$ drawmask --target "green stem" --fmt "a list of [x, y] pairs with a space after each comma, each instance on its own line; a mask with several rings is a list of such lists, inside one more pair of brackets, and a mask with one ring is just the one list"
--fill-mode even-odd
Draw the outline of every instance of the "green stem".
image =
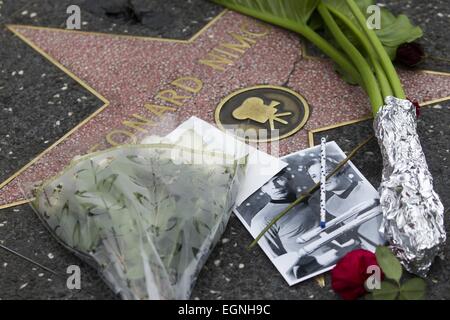
[[[376, 57], [370, 56], [370, 60], [373, 67], [375, 71], [376, 77], [377, 75], [379, 86], [380, 84], [381, 92], [383, 97], [392, 96], [393, 96], [393, 92], [389, 83], [389, 81], [380, 63]], [[375, 117], [375, 112], [374, 115]]]
[[388, 55], [381, 42], [376, 34], [374, 30], [368, 28], [367, 26], [365, 17], [356, 3], [352, 0], [346, 0], [347, 4], [358, 22], [360, 26], [364, 31], [375, 50], [378, 56], [382, 66], [388, 78], [392, 88], [395, 96], [401, 99], [405, 99], [405, 95], [398, 75]]
[[362, 45], [369, 58], [375, 72], [381, 91], [383, 97], [389, 96], [393, 96], [393, 93], [388, 80], [385, 73], [378, 60], [377, 55], [373, 52], [374, 49], [369, 40], [365, 36], [363, 32], [344, 14], [330, 6], [327, 6], [328, 10], [342, 22], [353, 34], [359, 41]]
[[347, 54], [352, 59], [354, 64], [360, 73], [365, 88], [371, 102], [373, 113], [375, 114], [383, 103], [383, 101], [377, 81], [369, 65], [366, 60], [359, 51], [348, 39], [342, 31], [328, 10], [326, 6], [321, 3], [318, 7], [319, 12], [326, 25], [340, 46]]
[[344, 70], [351, 75], [351, 76], [357, 83], [361, 84], [363, 83], [361, 77], [359, 73], [352, 63], [342, 53], [337, 50], [327, 41], [313, 30], [306, 25], [300, 33], [300, 27], [298, 33], [299, 33], [316, 46], [329, 57]]
[[[258, 235], [254, 240], [248, 247], [248, 250], [255, 246], [268, 230], [279, 220], [285, 215], [293, 208], [299, 204], [305, 201], [314, 194], [313, 193], [319, 189], [321, 184], [318, 182], [293, 202], [276, 216], [270, 222]], [[329, 173], [326, 178], [326, 181], [333, 176], [350, 160], [356, 155], [358, 151], [374, 138], [374, 135], [371, 135], [351, 151], [350, 154], [335, 167], [332, 172]]]
[[361, 78], [358, 72], [351, 62], [340, 52], [336, 49], [326, 40], [308, 26], [299, 22], [294, 23], [286, 19], [272, 15], [268, 15], [261, 12], [252, 10], [244, 6], [240, 6], [231, 2], [219, 3], [231, 9], [256, 18], [292, 31], [301, 35], [318, 47], [320, 50], [328, 56], [344, 70], [348, 73], [361, 85]]

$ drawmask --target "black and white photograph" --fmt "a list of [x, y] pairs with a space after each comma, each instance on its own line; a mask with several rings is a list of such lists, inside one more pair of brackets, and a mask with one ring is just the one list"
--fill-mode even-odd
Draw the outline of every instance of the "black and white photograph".
[[[354, 165], [350, 161], [337, 173], [328, 179], [325, 185], [325, 226], [320, 226], [320, 191], [318, 190], [306, 201], [296, 206], [273, 225], [258, 242], [260, 246], [289, 284], [292, 285], [329, 270], [347, 253], [358, 248], [374, 251], [376, 246], [385, 243], [379, 231], [381, 216], [378, 193]], [[272, 221], [274, 217], [321, 179], [321, 145], [282, 157], [288, 165], [241, 204], [235, 211], [238, 217], [254, 238]], [[344, 153], [334, 141], [326, 143], [326, 169], [329, 174], [345, 157]]]

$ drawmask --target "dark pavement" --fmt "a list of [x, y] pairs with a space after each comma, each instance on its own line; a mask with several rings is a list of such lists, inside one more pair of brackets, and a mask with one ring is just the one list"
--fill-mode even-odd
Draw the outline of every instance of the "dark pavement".
[[[5, 24], [21, 24], [62, 28], [65, 24], [67, 5], [78, 4], [82, 9], [82, 30], [183, 39], [189, 38], [223, 9], [211, 3], [203, 0], [92, 1], [56, 0], [2, 0], [0, 6], [0, 180], [4, 180], [102, 105], [100, 101], [6, 29]], [[62, 274], [56, 277], [0, 249], [0, 299], [110, 299], [115, 297], [95, 271], [61, 246], [52, 238], [27, 204], [0, 210], [0, 243], [37, 261]], [[335, 299], [336, 295], [331, 291], [329, 275], [325, 276], [326, 287], [320, 288], [314, 279], [289, 287], [260, 249], [246, 250], [252, 238], [236, 217], [232, 216], [221, 243], [217, 245], [200, 275], [192, 295], [192, 299]], [[396, 13], [404, 12], [423, 28], [424, 36], [421, 40], [429, 57], [421, 68], [439, 71], [450, 72], [450, 64], [440, 58], [450, 59], [450, 8], [447, 1], [432, 0], [418, 1], [387, 1], [386, 5]], [[450, 101], [424, 108], [418, 124], [420, 138], [434, 179], [435, 187], [446, 208], [450, 207], [449, 163], [450, 153]], [[446, 259], [436, 261], [428, 278], [428, 299], [450, 299], [450, 261]], [[348, 151], [372, 132], [371, 123], [368, 121], [324, 132], [329, 139], [337, 141], [344, 151]], [[377, 188], [381, 176], [380, 153], [376, 143], [372, 142], [353, 161]], [[80, 265], [82, 272], [82, 290], [70, 290], [66, 288], [66, 267], [73, 264]], [[447, 230], [450, 230], [449, 214], [445, 218]], [[134, 3], [134, 11], [124, 4]], [[107, 9], [102, 8], [101, 3], [108, 3]]]

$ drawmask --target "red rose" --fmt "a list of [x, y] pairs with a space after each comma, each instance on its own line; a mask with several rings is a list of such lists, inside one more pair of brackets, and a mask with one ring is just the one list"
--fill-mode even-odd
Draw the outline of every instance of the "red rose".
[[412, 99], [407, 98], [413, 105], [415, 107], [416, 111], [416, 117], [419, 118], [420, 114], [420, 107], [419, 103], [415, 100], [410, 100]]
[[353, 300], [367, 293], [364, 285], [367, 278], [372, 275], [367, 272], [367, 268], [372, 265], [378, 265], [375, 254], [367, 250], [358, 249], [348, 253], [339, 261], [331, 272], [331, 282], [333, 290], [346, 300]]
[[415, 66], [424, 60], [425, 56], [424, 50], [422, 46], [415, 42], [410, 43], [404, 43], [400, 45], [397, 49], [396, 54], [395, 61], [403, 64], [409, 67], [413, 67]]

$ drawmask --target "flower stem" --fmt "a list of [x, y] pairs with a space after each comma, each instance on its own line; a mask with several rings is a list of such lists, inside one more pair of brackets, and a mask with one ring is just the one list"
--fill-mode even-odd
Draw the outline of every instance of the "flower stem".
[[358, 6], [354, 0], [346, 0], [347, 4], [358, 22], [360, 26], [364, 31], [375, 50], [378, 56], [382, 66], [387, 76], [390, 83], [395, 96], [400, 99], [404, 99], [406, 98], [398, 75], [388, 55], [381, 42], [376, 34], [374, 30], [368, 28], [367, 26], [365, 17]]
[[363, 84], [362, 79], [359, 73], [352, 63], [349, 60], [349, 59], [340, 52], [334, 48], [331, 44], [312, 29], [306, 26], [300, 32], [299, 28], [297, 32], [299, 33], [319, 48], [323, 52], [327, 55], [337, 64], [344, 70], [351, 75], [352, 79], [355, 79], [356, 83]]
[[359, 51], [348, 39], [342, 31], [328, 10], [326, 6], [321, 3], [318, 6], [318, 10], [326, 25], [342, 49], [346, 52], [348, 57], [351, 57], [354, 64], [360, 73], [365, 88], [371, 102], [373, 113], [375, 114], [383, 103], [383, 99], [381, 95], [378, 83], [369, 65], [366, 60]]
[[[258, 235], [254, 240], [248, 247], [248, 250], [255, 246], [267, 231], [279, 220], [285, 215], [293, 208], [299, 204], [305, 201], [314, 194], [313, 193], [319, 189], [321, 184], [318, 182], [298, 198], [282, 211], [271, 220], [268, 224]], [[358, 151], [374, 138], [373, 134], [366, 139], [354, 148], [347, 157], [340, 162], [326, 177], [326, 181], [333, 176], [351, 159], [356, 155]]]
[[377, 56], [374, 52], [374, 48], [370, 42], [365, 36], [363, 32], [345, 15], [339, 11], [330, 6], [327, 6], [328, 10], [335, 16], [349, 29], [362, 45], [366, 53], [369, 57], [370, 62], [375, 72], [381, 91], [382, 96], [384, 97], [393, 95], [393, 93], [388, 80], [384, 71], [380, 64]]
[[[389, 81], [380, 63], [376, 57], [370, 56], [370, 60], [373, 67], [375, 71], [376, 77], [377, 75], [379, 86], [380, 84], [381, 93], [383, 97], [392, 96], [393, 96], [393, 92], [389, 83]], [[376, 112], [373, 115], [375, 116]], [[378, 107], [376, 111], [378, 111]]]

